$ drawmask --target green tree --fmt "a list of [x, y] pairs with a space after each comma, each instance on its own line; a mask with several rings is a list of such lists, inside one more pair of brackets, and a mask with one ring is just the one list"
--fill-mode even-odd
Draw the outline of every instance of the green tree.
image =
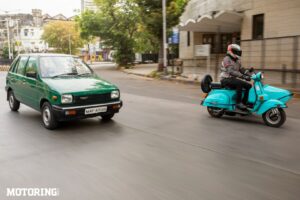
[[82, 41], [80, 37], [80, 33], [78, 28], [75, 22], [69, 21], [55, 21], [49, 23], [45, 25], [44, 30], [44, 32], [42, 36], [42, 39], [50, 45], [48, 46], [55, 48], [57, 53], [70, 53], [70, 44], [71, 46], [71, 53], [76, 53], [78, 48], [82, 46]]
[[[5, 44], [5, 45], [2, 50], [2, 55], [1, 56], [5, 59], [9, 59], [9, 51], [8, 44]], [[14, 57], [16, 57], [18, 52], [16, 50], [14, 45], [10, 47], [13, 52]]]
[[138, 30], [135, 36], [135, 49], [134, 47], [135, 52], [142, 53], [158, 53], [159, 45], [158, 41], [157, 40], [147, 29], [143, 24], [139, 24]]
[[84, 12], [78, 20], [81, 31], [81, 35], [84, 39], [88, 39], [94, 36], [100, 37], [102, 41], [105, 46], [112, 47], [116, 52], [114, 55], [117, 63], [123, 66], [127, 66], [134, 61], [134, 49], [136, 45], [136, 37], [137, 35], [140, 17], [139, 16], [139, 8], [137, 4], [132, 0], [95, 0], [95, 2], [99, 8], [99, 12], [95, 13], [90, 11]]
[[[157, 40], [160, 45], [159, 56], [159, 62], [158, 71], [162, 71], [163, 67], [163, 42], [162, 11], [162, 0], [136, 0], [136, 3], [139, 5], [141, 14], [141, 18], [145, 27], [146, 27], [149, 33]], [[189, 0], [168, 0], [166, 1], [167, 11], [167, 24], [168, 32], [170, 32], [170, 29], [179, 24], [179, 19], [183, 12], [188, 1]]]

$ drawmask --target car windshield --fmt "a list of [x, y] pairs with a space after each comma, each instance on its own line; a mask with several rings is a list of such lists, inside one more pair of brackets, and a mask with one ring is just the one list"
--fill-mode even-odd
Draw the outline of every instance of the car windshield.
[[87, 75], [92, 74], [92, 72], [88, 66], [79, 58], [68, 56], [51, 56], [47, 57], [41, 57], [40, 60], [40, 66], [41, 76], [44, 78], [53, 78], [63, 76], [67, 76], [76, 75], [78, 76], [83, 75]]

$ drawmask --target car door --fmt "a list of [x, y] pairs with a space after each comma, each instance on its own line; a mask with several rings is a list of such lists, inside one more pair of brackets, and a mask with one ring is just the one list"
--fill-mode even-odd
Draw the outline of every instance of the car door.
[[25, 67], [27, 63], [29, 57], [27, 56], [20, 56], [20, 58], [18, 62], [13, 70], [11, 74], [10, 81], [11, 86], [15, 96], [17, 100], [18, 100], [23, 103], [24, 97], [24, 81]]
[[[30, 56], [30, 57], [25, 68], [24, 85], [23, 83], [24, 93], [24, 103], [33, 108], [38, 109], [39, 109], [39, 103], [41, 90], [38, 78], [38, 70], [37, 72], [38, 66], [37, 57], [33, 56]], [[32, 75], [36, 74], [35, 75], [35, 76]]]
[[12, 64], [7, 75], [6, 80], [6, 84], [7, 82], [6, 86], [14, 89], [15, 87], [16, 82], [16, 78], [15, 75], [16, 77], [15, 71], [16, 73], [16, 69], [20, 61], [20, 57], [18, 57]]

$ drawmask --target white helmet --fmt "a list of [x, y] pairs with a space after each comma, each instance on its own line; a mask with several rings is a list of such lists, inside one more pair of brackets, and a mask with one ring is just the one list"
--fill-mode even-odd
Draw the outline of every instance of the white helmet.
[[240, 46], [236, 44], [231, 44], [228, 46], [227, 53], [228, 54], [233, 58], [236, 59], [240, 59], [242, 55], [242, 51]]

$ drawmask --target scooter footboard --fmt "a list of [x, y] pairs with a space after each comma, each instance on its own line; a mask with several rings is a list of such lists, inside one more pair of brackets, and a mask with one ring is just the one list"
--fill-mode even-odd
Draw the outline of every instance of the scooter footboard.
[[279, 108], [277, 107], [283, 108], [287, 108], [286, 104], [285, 104], [282, 102], [278, 100], [272, 99], [274, 100], [269, 100], [263, 103], [259, 108], [257, 112], [257, 114], [261, 115], [268, 111], [269, 110], [273, 108]]

